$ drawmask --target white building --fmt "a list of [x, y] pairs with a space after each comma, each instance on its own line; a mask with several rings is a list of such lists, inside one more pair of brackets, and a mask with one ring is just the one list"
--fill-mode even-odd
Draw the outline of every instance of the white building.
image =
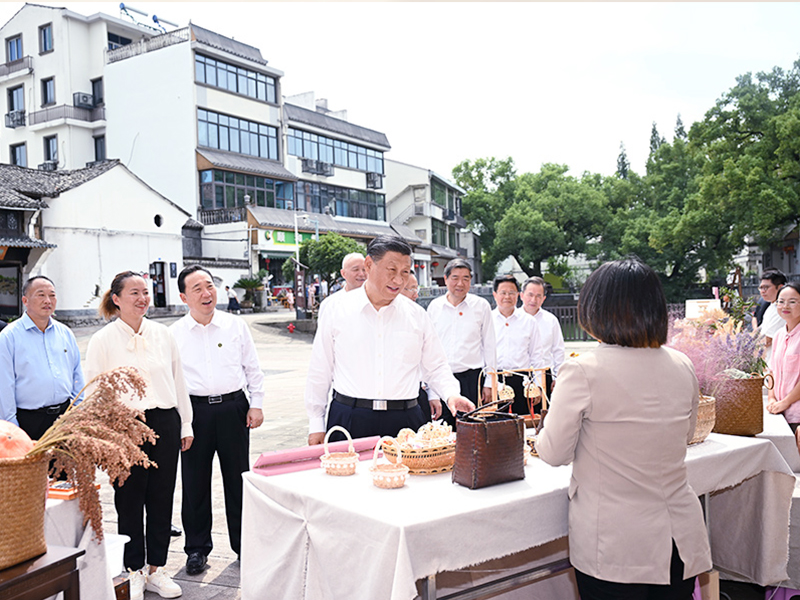
[[4, 46], [0, 71], [0, 93], [6, 102], [0, 158], [1, 163], [49, 170], [82, 168], [88, 163], [106, 159], [106, 119], [104, 75], [105, 50], [150, 37], [158, 32], [152, 28], [99, 13], [91, 16], [82, 16], [67, 9], [25, 4], [0, 30]]
[[421, 242], [415, 247], [414, 260], [415, 272], [421, 286], [444, 285], [444, 268], [449, 260], [459, 257], [469, 260], [473, 268], [473, 281], [478, 284], [481, 280], [480, 259], [480, 248], [477, 235], [464, 229], [466, 224], [461, 212], [461, 200], [466, 192], [455, 183], [431, 170], [388, 159], [385, 162], [388, 219], [394, 228], [407, 227]]

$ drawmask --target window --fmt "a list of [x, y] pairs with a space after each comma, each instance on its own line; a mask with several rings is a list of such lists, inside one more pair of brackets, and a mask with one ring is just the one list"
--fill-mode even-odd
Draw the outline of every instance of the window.
[[439, 206], [443, 207], [443, 208], [447, 206], [447, 191], [445, 187], [439, 182], [435, 180], [431, 179], [431, 191], [432, 201]]
[[107, 36], [108, 44], [108, 50], [113, 50], [122, 46], [130, 44], [132, 40], [113, 33], [109, 32]]
[[22, 221], [20, 212], [8, 210], [0, 210], [0, 235], [7, 236], [11, 236], [15, 237], [22, 233], [21, 224]]
[[322, 213], [327, 211], [334, 215], [381, 221], [385, 221], [385, 195], [374, 192], [301, 181], [296, 184], [297, 208], [311, 212]]
[[98, 78], [91, 81], [93, 98], [95, 106], [100, 106], [104, 104], [104, 87], [102, 78]]
[[456, 241], [456, 228], [449, 226], [447, 227], [448, 235], [448, 245], [450, 248], [455, 249], [458, 247]]
[[294, 187], [293, 183], [275, 180], [263, 177], [215, 169], [200, 171], [200, 196], [202, 209], [207, 210], [244, 206], [244, 196], [248, 194], [251, 203], [260, 206], [283, 208], [293, 208], [293, 201]]
[[52, 22], [51, 24], [44, 25], [39, 28], [39, 36], [40, 54], [51, 52], [53, 49]]
[[7, 57], [6, 55], [7, 62], [11, 62], [23, 59], [22, 39], [21, 35], [13, 37], [6, 40], [6, 47]]
[[259, 123], [253, 122], [206, 110], [198, 109], [198, 145], [274, 160], [279, 160], [277, 128]]
[[41, 82], [42, 106], [46, 106], [55, 104], [55, 95], [54, 78], [50, 77], [52, 78], [42, 79]]
[[105, 136], [103, 135], [93, 137], [94, 141], [94, 147], [95, 161], [102, 161], [106, 160], [106, 149]]
[[44, 160], [51, 162], [58, 162], [58, 150], [57, 135], [52, 136], [48, 136], [44, 138]]
[[447, 226], [442, 222], [434, 219], [431, 220], [432, 232], [432, 243], [441, 246], [447, 246]]
[[22, 167], [27, 167], [27, 160], [26, 143], [11, 145], [10, 148], [10, 164]]
[[24, 111], [24, 93], [23, 86], [22, 85], [8, 89], [8, 112], [20, 111]]
[[202, 83], [271, 103], [276, 103], [276, 78], [264, 74], [235, 66], [197, 53], [195, 59], [196, 81]]
[[331, 163], [335, 165], [352, 169], [383, 174], [383, 152], [295, 129], [290, 128], [288, 132], [287, 146], [287, 153], [291, 155]]

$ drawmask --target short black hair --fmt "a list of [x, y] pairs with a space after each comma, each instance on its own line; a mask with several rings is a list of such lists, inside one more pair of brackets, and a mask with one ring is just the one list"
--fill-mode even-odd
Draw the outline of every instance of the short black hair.
[[367, 247], [367, 255], [375, 261], [381, 260], [387, 252], [395, 252], [407, 256], [411, 256], [412, 252], [411, 246], [403, 239], [399, 236], [385, 235], [379, 235], [370, 242]]
[[778, 293], [778, 297], [780, 297], [781, 292], [786, 288], [790, 288], [797, 292], [799, 295], [800, 293], [800, 283], [796, 282], [787, 282], [781, 289]]
[[493, 281], [493, 291], [497, 291], [500, 284], [505, 283], [512, 283], [515, 287], [518, 293], [520, 291], [520, 287], [518, 281], [513, 275], [507, 274], [497, 276]]
[[532, 276], [534, 277], [530, 277], [523, 282], [521, 289], [524, 292], [529, 285], [534, 284], [542, 286], [543, 292], [546, 297], [547, 293], [547, 284], [543, 278], [536, 276]]
[[209, 270], [204, 267], [200, 265], [190, 265], [192, 266], [185, 267], [180, 273], [178, 277], [178, 287], [180, 293], [185, 293], [185, 281], [186, 277], [195, 272], [200, 271], [207, 273], [213, 282], [213, 277]]
[[636, 257], [630, 257], [603, 264], [589, 276], [580, 293], [578, 304], [578, 316], [581, 327], [591, 335], [602, 342], [628, 347], [645, 348], [657, 348], [666, 343], [668, 326], [668, 315], [665, 297], [660, 279], [653, 269]]
[[781, 271], [775, 268], [769, 268], [764, 270], [761, 276], [761, 280], [768, 280], [777, 287], [785, 285], [787, 282], [787, 278], [785, 274]]
[[445, 267], [444, 272], [444, 277], [449, 277], [452, 271], [457, 268], [466, 268], [472, 276], [472, 268], [469, 262], [462, 258], [456, 258], [449, 261]]
[[55, 287], [54, 282], [49, 278], [40, 274], [39, 276], [35, 276], [30, 278], [23, 284], [22, 291], [22, 296], [27, 297], [27, 293], [29, 289], [34, 282], [38, 280], [44, 280], [51, 283]]

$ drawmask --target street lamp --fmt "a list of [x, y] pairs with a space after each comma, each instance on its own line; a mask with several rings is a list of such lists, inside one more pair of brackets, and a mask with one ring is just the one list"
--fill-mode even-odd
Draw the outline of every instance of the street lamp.
[[310, 223], [314, 223], [315, 227], [315, 241], [319, 242], [319, 222], [317, 219], [313, 219], [308, 216], [309, 215], [304, 215], [303, 219], [307, 224]]

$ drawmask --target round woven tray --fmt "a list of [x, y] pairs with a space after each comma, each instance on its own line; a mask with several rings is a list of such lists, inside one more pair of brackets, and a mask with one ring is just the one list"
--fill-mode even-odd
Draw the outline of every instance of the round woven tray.
[[[409, 471], [409, 467], [401, 462], [397, 462], [394, 464], [377, 464], [378, 453], [382, 445], [387, 441], [393, 439], [389, 437], [385, 437], [380, 440], [374, 449], [372, 466], [369, 468], [372, 475], [373, 484], [377, 487], [384, 489], [396, 489], [404, 486]], [[400, 461], [404, 460], [402, 455]]]
[[[455, 460], [455, 442], [444, 445], [422, 449], [412, 449], [402, 451], [402, 463], [408, 466], [410, 474], [433, 474], [451, 471]], [[397, 463], [398, 447], [395, 440], [391, 440], [383, 443], [383, 453], [391, 463]]]
[[[333, 426], [326, 434], [324, 441], [324, 447], [325, 453], [320, 458], [321, 466], [328, 475], [343, 476], [353, 475], [356, 470], [356, 466], [359, 460], [359, 454], [355, 452], [351, 436], [347, 430], [339, 426]], [[328, 443], [330, 435], [335, 431], [340, 431], [344, 433], [349, 442], [349, 452], [338, 452], [330, 453], [328, 449]]]

